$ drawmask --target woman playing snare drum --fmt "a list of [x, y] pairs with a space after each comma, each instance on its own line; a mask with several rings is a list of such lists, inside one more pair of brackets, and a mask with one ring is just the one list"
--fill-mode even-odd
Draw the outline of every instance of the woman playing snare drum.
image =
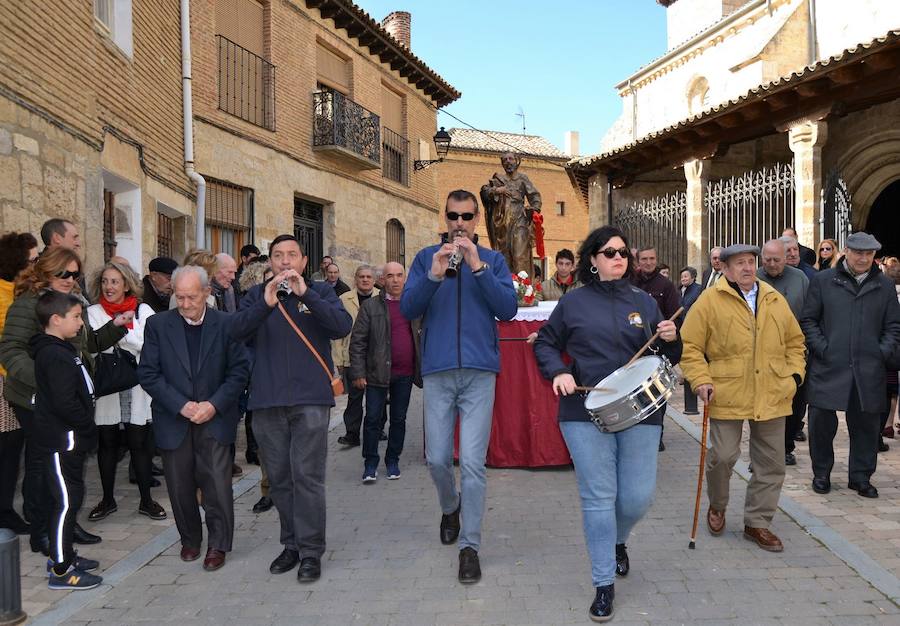
[[[641, 423], [616, 433], [605, 433], [592, 423], [584, 405], [584, 395], [575, 392], [576, 385], [592, 386], [628, 362], [657, 329], [661, 335], [653, 347], [674, 365], [680, 359], [682, 347], [674, 322], [663, 320], [657, 304], [650, 295], [632, 286], [627, 277], [632, 261], [628, 242], [621, 230], [607, 225], [592, 232], [580, 246], [577, 275], [584, 287], [562, 297], [534, 343], [535, 354], [542, 374], [553, 381], [553, 392], [560, 396], [559, 409], [560, 427], [574, 463], [582, 507], [584, 531], [592, 566], [592, 579], [597, 593], [588, 613], [593, 621], [606, 621], [612, 617], [615, 575], [626, 576], [629, 566], [625, 543], [631, 530], [647, 511], [654, 497], [658, 446], [665, 405]], [[563, 351], [572, 357], [572, 363], [563, 362]]]

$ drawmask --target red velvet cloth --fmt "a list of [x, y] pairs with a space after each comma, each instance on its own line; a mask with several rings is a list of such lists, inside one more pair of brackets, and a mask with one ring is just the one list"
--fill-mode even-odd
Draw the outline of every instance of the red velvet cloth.
[[[534, 355], [532, 346], [524, 341], [500, 341], [501, 366], [496, 385], [492, 427], [486, 462], [490, 467], [539, 467], [569, 465], [571, 459], [558, 425], [558, 400], [553, 393], [551, 384], [540, 375]], [[498, 323], [499, 338], [521, 338], [539, 330], [544, 321], [512, 321]], [[457, 422], [457, 455], [458, 459], [458, 426]]]

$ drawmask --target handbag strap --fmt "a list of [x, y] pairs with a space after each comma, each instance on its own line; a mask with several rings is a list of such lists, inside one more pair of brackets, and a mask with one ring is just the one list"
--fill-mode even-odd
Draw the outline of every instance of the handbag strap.
[[319, 353], [309, 341], [290, 316], [284, 307], [282, 302], [279, 302], [277, 306], [284, 317], [295, 332], [315, 357], [322, 368], [324, 370], [329, 381], [333, 381], [333, 376], [327, 365]]

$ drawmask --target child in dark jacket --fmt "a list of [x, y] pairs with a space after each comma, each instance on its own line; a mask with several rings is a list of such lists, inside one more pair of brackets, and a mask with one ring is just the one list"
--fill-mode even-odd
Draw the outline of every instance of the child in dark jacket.
[[47, 450], [49, 462], [47, 472], [53, 504], [49, 533], [51, 558], [48, 562], [49, 589], [89, 590], [101, 584], [102, 578], [87, 572], [99, 567], [99, 562], [77, 556], [73, 548], [73, 532], [76, 516], [84, 498], [84, 469], [86, 453], [96, 447], [97, 435], [94, 420], [94, 386], [76, 348], [69, 340], [80, 333], [83, 325], [81, 301], [73, 295], [50, 290], [38, 299], [35, 312], [45, 332], [31, 337], [30, 346], [34, 355], [36, 387], [34, 406], [37, 439], [35, 443]]

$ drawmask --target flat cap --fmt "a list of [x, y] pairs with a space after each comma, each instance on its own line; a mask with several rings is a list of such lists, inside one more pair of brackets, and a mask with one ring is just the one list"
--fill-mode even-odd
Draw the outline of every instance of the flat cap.
[[174, 260], [168, 257], [157, 257], [150, 261], [149, 266], [149, 271], [153, 272], [157, 272], [170, 275], [178, 268], [178, 263]]
[[874, 236], [865, 232], [855, 232], [848, 236], [846, 240], [846, 247], [850, 249], [864, 251], [876, 251], [880, 250], [882, 246]]
[[760, 253], [760, 248], [756, 246], [744, 244], [734, 244], [723, 249], [720, 254], [720, 260], [724, 262], [728, 260], [730, 257], [745, 253], [750, 253], [758, 257]]

